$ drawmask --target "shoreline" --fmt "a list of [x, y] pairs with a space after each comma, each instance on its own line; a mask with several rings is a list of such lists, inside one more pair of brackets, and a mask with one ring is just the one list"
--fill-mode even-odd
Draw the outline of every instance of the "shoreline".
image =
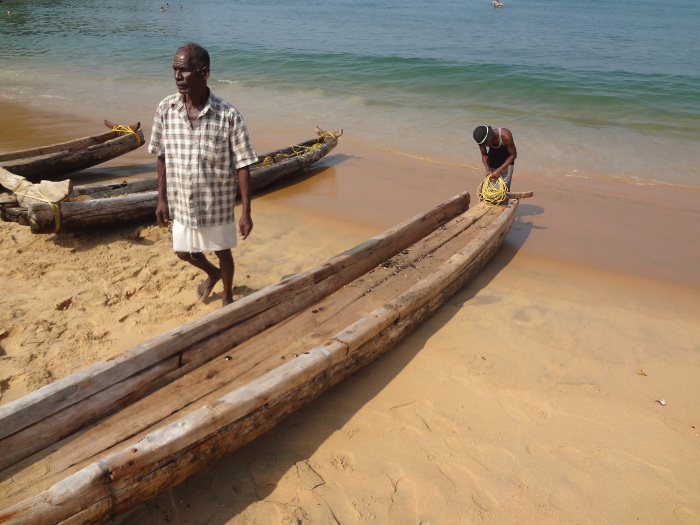
[[[235, 524], [374, 520], [381, 523], [548, 522], [644, 523], [699, 523], [700, 497], [696, 491], [700, 416], [694, 394], [700, 390], [700, 329], [694, 315], [700, 308], [699, 253], [693, 236], [698, 224], [694, 190], [634, 186], [619, 182], [576, 179], [561, 182], [516, 171], [513, 191], [534, 190], [535, 196], [522, 202], [518, 220], [498, 254], [476, 278], [394, 349], [255, 441], [119, 519], [118, 523], [145, 524], [168, 520]], [[201, 277], [172, 254], [168, 231], [152, 225], [91, 234], [32, 235], [27, 228], [4, 222], [0, 245], [0, 322], [1, 404], [220, 307], [220, 287], [207, 303], [196, 302], [194, 291]], [[253, 199], [254, 234], [234, 250], [236, 265], [235, 299], [310, 267], [479, 182], [477, 172], [452, 165], [437, 165], [373, 150], [347, 136], [311, 177]], [[41, 137], [66, 136], [88, 124], [83, 116], [67, 120], [17, 111], [13, 134], [21, 133], [25, 115]], [[298, 130], [264, 128], [256, 124], [260, 152], [308, 137]], [[120, 166], [154, 164], [144, 147], [89, 173], [120, 172]]]
[[[700, 272], [695, 271], [700, 259], [700, 247], [688, 241], [700, 227], [700, 214], [696, 205], [700, 189], [662, 184], [647, 184], [610, 178], [602, 174], [593, 178], [544, 176], [532, 173], [523, 162], [516, 165], [513, 191], [535, 191], [534, 198], [522, 200], [519, 214], [523, 229], [527, 224], [534, 235], [521, 244], [524, 254], [591, 266], [700, 288]], [[311, 176], [280, 191], [268, 192], [263, 198], [289, 209], [375, 229], [379, 232], [466, 189], [474, 196], [482, 175], [473, 164], [459, 165], [426, 161], [373, 148], [345, 133], [332, 156], [320, 162], [312, 173], [323, 171], [321, 177]], [[7, 144], [12, 136], [17, 149], [66, 140], [100, 130], [101, 120], [78, 115], [39, 112], [18, 104], [6, 114], [7, 124], [0, 131], [0, 144]], [[126, 155], [85, 171], [87, 183], [119, 178], [126, 172], [129, 177], [155, 175], [155, 160], [147, 151], [151, 122], [141, 120], [147, 144]], [[312, 130], [270, 128], [256, 123], [250, 127], [256, 150], [260, 153], [298, 142], [314, 135]], [[510, 238], [524, 236], [521, 231], [510, 234]]]

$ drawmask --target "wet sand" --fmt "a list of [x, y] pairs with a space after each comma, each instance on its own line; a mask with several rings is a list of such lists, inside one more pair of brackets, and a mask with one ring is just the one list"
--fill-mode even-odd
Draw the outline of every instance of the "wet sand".
[[[121, 523], [464, 523], [700, 523], [700, 430], [700, 327], [697, 321], [700, 299], [698, 190], [621, 183], [605, 179], [552, 179], [528, 172], [527, 162], [519, 162], [513, 184], [514, 191], [535, 190], [535, 197], [522, 202], [518, 220], [501, 251], [480, 275], [399, 346], [248, 446], [221, 459], [186, 482], [132, 511]], [[207, 304], [196, 301], [195, 289], [202, 277], [172, 255], [168, 230], [150, 225], [106, 232], [33, 236], [26, 227], [0, 222], [0, 384], [2, 405], [71, 372], [220, 307], [220, 284]], [[321, 262], [412, 215], [478, 184], [480, 173], [468, 167], [423, 162], [378, 151], [345, 135], [333, 155], [299, 182], [253, 199], [254, 232], [234, 253], [237, 264], [234, 297], [240, 297]], [[47, 116], [13, 105], [0, 128], [0, 147], [8, 151], [99, 132], [102, 118]], [[154, 161], [143, 148], [87, 172], [89, 180], [154, 174]], [[249, 123], [256, 148], [262, 152], [311, 137], [310, 130], [280, 130], [255, 120]], [[464, 163], [477, 164], [476, 153]]]

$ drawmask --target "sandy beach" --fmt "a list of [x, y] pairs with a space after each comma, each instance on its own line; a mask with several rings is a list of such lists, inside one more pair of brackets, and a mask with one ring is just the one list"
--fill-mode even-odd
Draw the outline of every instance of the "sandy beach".
[[[522, 203], [518, 219], [502, 249], [483, 271], [422, 326], [390, 352], [243, 449], [222, 458], [192, 478], [118, 519], [116, 523], [301, 524], [351, 523], [426, 524], [507, 523], [700, 524], [700, 322], [700, 263], [698, 190], [617, 182], [604, 177], [556, 179], [528, 171], [526, 153], [515, 170], [514, 191], [534, 190], [535, 196]], [[42, 386], [220, 307], [221, 284], [207, 302], [197, 302], [195, 291], [202, 277], [172, 254], [169, 231], [156, 225], [125, 227], [113, 231], [37, 236], [17, 224], [0, 223], [0, 404], [6, 404]], [[465, 189], [474, 193], [480, 179], [476, 147], [464, 166], [432, 163], [373, 149], [345, 134], [332, 156], [300, 181], [253, 199], [254, 233], [236, 249], [235, 299], [312, 266]], [[12, 106], [0, 127], [0, 143], [4, 151], [64, 140], [98, 131], [102, 116], [40, 115], [26, 107]], [[155, 160], [143, 148], [89, 171], [90, 180], [154, 174]], [[251, 119], [248, 124], [259, 153], [309, 138], [312, 130], [282, 129]]]

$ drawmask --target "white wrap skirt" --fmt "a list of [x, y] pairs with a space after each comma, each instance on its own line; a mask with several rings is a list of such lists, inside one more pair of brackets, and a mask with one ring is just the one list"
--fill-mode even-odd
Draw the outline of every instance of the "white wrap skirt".
[[237, 246], [237, 231], [236, 224], [232, 223], [216, 226], [209, 226], [194, 228], [186, 226], [176, 221], [172, 221], [172, 229], [173, 247], [175, 252], [185, 252], [192, 253], [206, 251], [218, 251], [233, 248]]

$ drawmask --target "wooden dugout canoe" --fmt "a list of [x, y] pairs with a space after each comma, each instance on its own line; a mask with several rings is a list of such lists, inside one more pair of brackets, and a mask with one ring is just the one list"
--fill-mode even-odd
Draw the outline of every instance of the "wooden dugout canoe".
[[519, 201], [512, 198], [505, 207], [479, 203], [469, 210], [469, 193], [461, 194], [303, 273], [292, 276], [221, 309], [139, 345], [114, 358], [93, 365], [0, 408], [0, 523], [100, 523], [124, 512], [189, 477], [216, 458], [242, 446], [276, 425], [280, 420], [389, 349], [453, 295], [488, 262], [501, 245], [513, 223]]
[[67, 174], [86, 169], [117, 157], [136, 149], [144, 144], [144, 136], [139, 123], [132, 126], [119, 126], [105, 120], [105, 124], [109, 127], [111, 131], [52, 145], [0, 154], [0, 166], [12, 173], [23, 176], [29, 181], [50, 180], [62, 179]]
[[[19, 206], [12, 198], [0, 199], [0, 218], [7, 222], [15, 222], [30, 226], [33, 233], [62, 233], [114, 226], [150, 220], [155, 221], [155, 212], [157, 204], [157, 176], [107, 184], [74, 186], [67, 200], [55, 203], [37, 202], [28, 206]], [[342, 131], [330, 133], [318, 130], [319, 136], [301, 143], [273, 151], [261, 156], [259, 161], [251, 166], [251, 183], [253, 192], [259, 192], [276, 182], [299, 174], [325, 156], [337, 146]]]

